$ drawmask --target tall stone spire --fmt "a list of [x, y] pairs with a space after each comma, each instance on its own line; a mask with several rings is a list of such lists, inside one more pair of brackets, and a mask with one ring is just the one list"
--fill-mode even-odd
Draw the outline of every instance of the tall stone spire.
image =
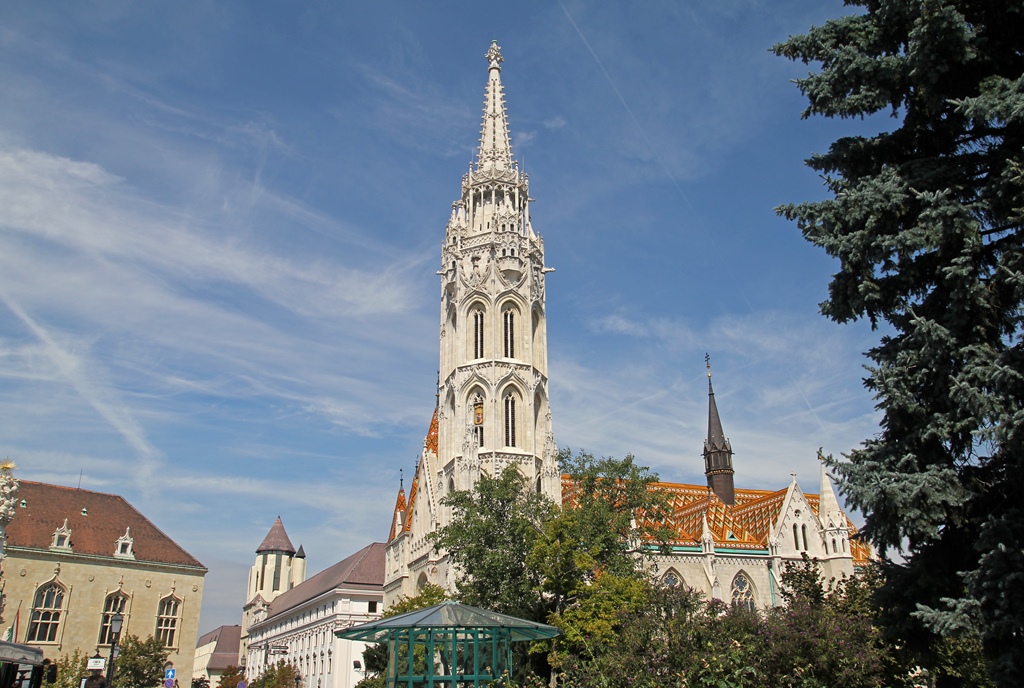
[[715, 399], [711, 378], [710, 357], [705, 355], [709, 387], [709, 400], [708, 433], [704, 445], [703, 455], [705, 462], [705, 474], [710, 488], [722, 502], [730, 506], [735, 503], [734, 472], [732, 465], [733, 452], [729, 440], [725, 437]]
[[493, 40], [485, 56], [489, 63], [488, 81], [485, 94], [484, 108], [479, 148], [476, 166], [478, 170], [492, 169], [497, 171], [509, 169], [513, 166], [510, 138], [502, 84], [500, 78], [501, 64], [503, 60], [498, 42]]
[[472, 490], [483, 475], [499, 476], [506, 467], [516, 466], [532, 489], [558, 503], [562, 491], [548, 397], [548, 367], [546, 321], [546, 276], [553, 270], [545, 265], [543, 238], [531, 227], [529, 180], [513, 159], [501, 78], [502, 50], [494, 41], [486, 54], [488, 69], [479, 150], [461, 181], [461, 194], [452, 204], [441, 250], [440, 281], [439, 375], [435, 413], [409, 494], [404, 528], [394, 529], [386, 550], [389, 563], [385, 583], [385, 603], [416, 594], [421, 581], [454, 587], [457, 574], [446, 553], [437, 551], [428, 539], [429, 533], [449, 525], [453, 512], [440, 501], [454, 491]]

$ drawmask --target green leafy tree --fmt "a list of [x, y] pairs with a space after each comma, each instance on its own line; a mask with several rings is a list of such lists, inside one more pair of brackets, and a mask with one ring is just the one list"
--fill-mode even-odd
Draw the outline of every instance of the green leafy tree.
[[541, 523], [552, 513], [553, 506], [547, 498], [530, 489], [525, 478], [515, 466], [508, 466], [497, 478], [483, 475], [472, 490], [454, 492], [440, 501], [453, 509], [453, 516], [449, 525], [430, 535], [435, 547], [448, 553], [460, 572], [457, 584], [459, 601], [470, 605], [527, 618], [537, 618], [542, 610], [537, 577], [527, 564], [527, 559], [540, 532]]
[[619, 577], [637, 577], [640, 573], [646, 544], [663, 544], [669, 535], [663, 526], [668, 512], [665, 495], [649, 488], [659, 478], [646, 467], [637, 465], [632, 454], [620, 460], [609, 457], [598, 459], [582, 450], [574, 456], [568, 448], [559, 452], [559, 461], [562, 472], [570, 476], [573, 486], [568, 500], [547, 519], [530, 555], [528, 563], [540, 575], [542, 589], [555, 614], [559, 615], [575, 601], [577, 594], [604, 573]]
[[116, 662], [111, 688], [159, 688], [163, 682], [164, 671], [169, 653], [161, 641], [149, 635], [144, 641], [133, 635], [125, 635], [118, 642], [120, 650]]
[[64, 655], [57, 661], [57, 668], [56, 681], [51, 684], [54, 688], [79, 688], [81, 679], [91, 675], [87, 669], [88, 657], [85, 653], [77, 649], [73, 653]]
[[244, 677], [244, 673], [238, 666], [230, 665], [225, 668], [218, 681], [218, 688], [236, 688], [239, 682], [243, 680]]
[[282, 660], [267, 668], [263, 674], [253, 680], [251, 684], [254, 688], [296, 688], [297, 683], [296, 680], [299, 676], [297, 670], [291, 665]]
[[210, 688], [210, 684], [209, 679], [205, 676], [197, 676], [192, 678], [191, 684], [191, 688]]
[[880, 433], [833, 467], [849, 503], [866, 514], [863, 532], [884, 557], [897, 550], [902, 558], [886, 559], [885, 589], [890, 628], [925, 658], [938, 646], [937, 635], [952, 639], [979, 629], [999, 683], [1014, 686], [1024, 672], [1024, 596], [1018, 594], [1024, 571], [1024, 352], [1022, 345], [1024, 286], [1024, 49], [1024, 4], [981, 0], [847, 0], [859, 12], [825, 23], [774, 47], [776, 54], [821, 67], [796, 83], [810, 103], [803, 116], [862, 118], [888, 112], [894, 119], [877, 134], [841, 138], [807, 164], [824, 176], [830, 199], [780, 207], [778, 212], [795, 221], [807, 239], [840, 261], [821, 311], [839, 323], [865, 317], [885, 332], [868, 354], [872, 362], [866, 382], [883, 414]]

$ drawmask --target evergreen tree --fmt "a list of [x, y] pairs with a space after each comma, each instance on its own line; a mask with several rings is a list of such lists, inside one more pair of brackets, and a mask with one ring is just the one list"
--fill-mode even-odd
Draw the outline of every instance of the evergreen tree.
[[1024, 520], [1024, 352], [1021, 321], [1024, 296], [1024, 4], [1002, 0], [846, 0], [861, 9], [773, 47], [776, 54], [821, 67], [796, 83], [810, 102], [804, 116], [870, 118], [888, 112], [893, 122], [875, 135], [842, 137], [826, 153], [812, 156], [807, 165], [821, 173], [832, 196], [824, 201], [782, 206], [778, 211], [796, 222], [806, 238], [840, 261], [821, 311], [838, 323], [865, 317], [885, 333], [868, 353], [872, 363], [866, 383], [883, 415], [880, 433], [833, 467], [849, 503], [866, 515], [863, 532], [886, 560], [885, 607], [902, 641], [924, 653], [937, 646], [936, 634], [953, 640], [980, 630], [996, 676], [1002, 685], [1014, 685], [1024, 671]]

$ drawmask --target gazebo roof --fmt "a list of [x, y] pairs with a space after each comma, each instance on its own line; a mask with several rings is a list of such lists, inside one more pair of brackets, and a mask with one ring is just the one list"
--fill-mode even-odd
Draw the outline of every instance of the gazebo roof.
[[372, 641], [381, 639], [393, 631], [408, 630], [505, 629], [511, 642], [552, 638], [562, 633], [555, 627], [461, 604], [451, 601], [446, 601], [434, 606], [351, 627], [336, 633], [339, 638]]

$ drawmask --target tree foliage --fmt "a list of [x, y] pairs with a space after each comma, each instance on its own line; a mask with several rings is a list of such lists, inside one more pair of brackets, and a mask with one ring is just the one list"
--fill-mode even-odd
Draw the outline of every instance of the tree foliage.
[[886, 601], [892, 631], [926, 658], [942, 638], [965, 638], [980, 629], [997, 678], [1010, 686], [1024, 673], [1024, 597], [1016, 593], [1024, 579], [1024, 353], [1021, 340], [1024, 293], [1024, 56], [1024, 5], [978, 0], [846, 0], [861, 9], [773, 47], [776, 54], [821, 67], [796, 83], [810, 104], [804, 114], [845, 118], [890, 113], [895, 122], [875, 135], [843, 137], [807, 162], [824, 176], [830, 199], [781, 207], [778, 212], [795, 221], [807, 239], [840, 261], [821, 311], [838, 323], [865, 317], [885, 332], [868, 354], [872, 362], [866, 382], [883, 414], [880, 433], [833, 467], [849, 504], [865, 513], [864, 533], [883, 555], [900, 550], [902, 561], [886, 561]]
[[250, 685], [254, 688], [294, 688], [302, 683], [295, 680], [301, 679], [295, 667], [281, 660], [269, 667], [258, 677], [253, 680]]
[[244, 673], [239, 666], [230, 665], [225, 668], [218, 681], [217, 688], [236, 688], [239, 682], [243, 680]]
[[61, 656], [57, 663], [56, 681], [50, 685], [54, 688], [79, 688], [82, 679], [90, 675], [87, 667], [88, 655], [77, 648], [73, 653]]
[[498, 477], [483, 475], [472, 490], [456, 491], [442, 499], [442, 504], [452, 508], [453, 518], [448, 526], [430, 535], [435, 548], [447, 551], [459, 570], [458, 599], [466, 604], [526, 618], [535, 618], [539, 610], [540, 599], [537, 590], [537, 577], [527, 564], [527, 560], [540, 531], [541, 524], [552, 512], [553, 506], [547, 498], [529, 489], [526, 479], [515, 466], [508, 466]]
[[210, 688], [210, 683], [209, 679], [205, 676], [199, 675], [201, 676], [193, 676], [191, 683], [191, 688]]
[[112, 688], [159, 688], [163, 682], [164, 671], [169, 653], [161, 641], [149, 635], [144, 641], [133, 635], [127, 635], [118, 640], [119, 654], [115, 662], [115, 670], [111, 684]]
[[910, 670], [899, 661], [872, 622], [878, 610], [864, 593], [865, 581], [851, 578], [828, 593], [823, 592], [817, 563], [809, 560], [789, 568], [781, 580], [789, 602], [786, 606], [754, 611], [707, 599], [702, 593], [682, 586], [671, 587], [642, 581], [642, 597], [618, 614], [619, 629], [611, 634], [596, 633], [582, 637], [583, 650], [568, 655], [562, 665], [567, 685], [604, 687], [721, 686], [737, 687], [786, 686], [805, 688], [875, 688], [883, 686], [910, 686]]

